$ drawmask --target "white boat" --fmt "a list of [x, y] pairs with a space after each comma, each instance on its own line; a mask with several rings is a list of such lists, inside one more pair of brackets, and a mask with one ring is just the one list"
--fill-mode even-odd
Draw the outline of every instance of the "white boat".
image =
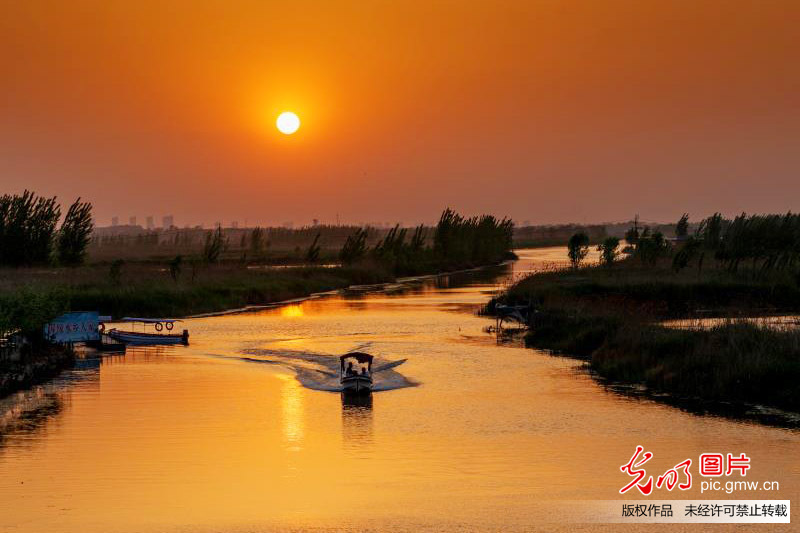
[[[109, 337], [119, 342], [134, 345], [166, 345], [181, 344], [188, 345], [189, 332], [185, 328], [182, 333], [170, 333], [174, 328], [174, 324], [181, 321], [176, 319], [155, 318], [157, 319], [126, 317], [119, 322], [131, 323], [131, 330], [121, 330], [116, 327], [104, 332], [104, 325], [101, 325], [101, 332], [103, 332]], [[136, 324], [141, 324], [141, 331], [136, 330]], [[147, 326], [152, 326], [155, 331], [147, 331]]]
[[348, 393], [368, 393], [373, 389], [372, 366], [373, 356], [362, 352], [351, 352], [344, 355], [340, 356], [340, 382], [342, 387], [342, 391]]

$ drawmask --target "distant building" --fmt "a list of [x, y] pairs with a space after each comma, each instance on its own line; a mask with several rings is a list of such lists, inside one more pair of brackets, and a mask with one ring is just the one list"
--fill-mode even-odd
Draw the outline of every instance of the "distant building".
[[119, 217], [115, 216], [113, 217], [112, 218], [111, 223], [112, 227], [115, 227], [119, 225]]
[[132, 226], [136, 226], [137, 224], [137, 217], [135, 216], [130, 216], [129, 219], [129, 225]]
[[162, 227], [166, 229], [170, 228], [174, 226], [174, 219], [172, 215], [167, 215], [162, 217]]
[[238, 221], [231, 221], [231, 228], [235, 228], [234, 229], [238, 228]]
[[315, 227], [319, 225], [319, 220], [315, 218], [312, 221], [313, 226]]
[[149, 231], [150, 230], [154, 229], [154, 217], [152, 216], [147, 216], [146, 219], [146, 227]]

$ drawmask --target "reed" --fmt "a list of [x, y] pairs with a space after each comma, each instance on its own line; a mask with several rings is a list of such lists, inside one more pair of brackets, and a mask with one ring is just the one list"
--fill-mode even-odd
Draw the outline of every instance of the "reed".
[[[53, 268], [44, 270], [8, 271], [0, 286], [0, 333], [24, 327], [32, 332], [53, 317], [66, 310], [90, 309], [115, 316], [181, 316], [253, 305], [265, 304], [356, 284], [376, 283], [391, 280], [383, 271], [358, 268], [334, 268], [312, 267], [288, 268], [250, 268], [234, 263], [198, 265], [193, 275], [177, 275], [168, 265], [145, 263], [125, 263], [114, 269], [115, 274], [110, 276], [108, 266], [96, 265], [72, 269]], [[43, 303], [53, 303], [48, 308]]]
[[704, 316], [743, 317], [777, 311], [790, 312], [800, 310], [800, 289], [798, 274], [790, 268], [761, 270], [757, 276], [730, 268], [728, 261], [713, 262], [702, 269], [673, 269], [669, 257], [663, 256], [652, 262], [631, 257], [607, 266], [596, 266], [540, 272], [517, 281], [500, 299], [509, 303], [533, 303], [538, 311], [532, 320], [526, 342], [531, 346], [586, 359], [599, 376], [614, 382], [645, 384], [650, 390], [667, 392], [675, 396], [718, 402], [760, 403], [791, 410], [800, 410], [800, 390], [796, 385], [800, 377], [800, 329], [777, 329], [732, 318], [708, 329], [688, 330], [660, 326], [661, 319]]
[[667, 392], [675, 396], [717, 402], [759, 403], [800, 412], [800, 392], [796, 385], [800, 376], [800, 330], [780, 330], [744, 321], [730, 320], [707, 329], [690, 330], [670, 328], [634, 320], [622, 315], [571, 314], [554, 312], [538, 317], [526, 339], [527, 345], [583, 358], [589, 361], [592, 369], [604, 378], [613, 382], [643, 384], [653, 391]]

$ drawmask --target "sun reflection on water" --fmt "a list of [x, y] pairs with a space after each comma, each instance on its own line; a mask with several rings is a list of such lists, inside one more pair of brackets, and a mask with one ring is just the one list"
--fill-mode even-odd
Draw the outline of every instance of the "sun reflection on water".
[[281, 409], [283, 425], [283, 431], [286, 442], [287, 449], [291, 451], [301, 451], [305, 427], [304, 416], [304, 390], [301, 384], [297, 381], [293, 375], [286, 374], [278, 376], [282, 379], [281, 400]]
[[304, 316], [304, 312], [301, 305], [288, 305], [280, 309], [281, 316], [285, 318], [299, 318]]
[[362, 456], [371, 450], [373, 442], [373, 394], [355, 395], [341, 393], [342, 405], [342, 430], [343, 444], [346, 451], [353, 452], [358, 456]]

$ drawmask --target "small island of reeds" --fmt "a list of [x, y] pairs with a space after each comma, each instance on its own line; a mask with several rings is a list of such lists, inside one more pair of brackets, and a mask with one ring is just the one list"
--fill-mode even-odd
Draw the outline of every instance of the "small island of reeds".
[[[577, 234], [570, 239], [568, 249], [573, 268], [534, 274], [516, 283], [498, 301], [533, 305], [526, 341], [529, 346], [586, 359], [594, 372], [609, 382], [644, 385], [652, 392], [669, 393], [672, 397], [720, 403], [762, 404], [800, 412], [800, 327], [796, 324], [772, 325], [766, 317], [800, 313], [800, 215], [789, 215], [743, 216], [728, 220], [717, 214], [703, 221], [691, 235], [685, 216], [676, 226], [676, 239], [666, 239], [663, 234], [634, 226], [627, 234], [628, 252], [620, 258], [619, 239], [609, 237], [600, 244], [601, 262], [597, 265], [582, 265], [588, 249], [588, 236]], [[672, 320], [684, 319], [678, 328]]]

